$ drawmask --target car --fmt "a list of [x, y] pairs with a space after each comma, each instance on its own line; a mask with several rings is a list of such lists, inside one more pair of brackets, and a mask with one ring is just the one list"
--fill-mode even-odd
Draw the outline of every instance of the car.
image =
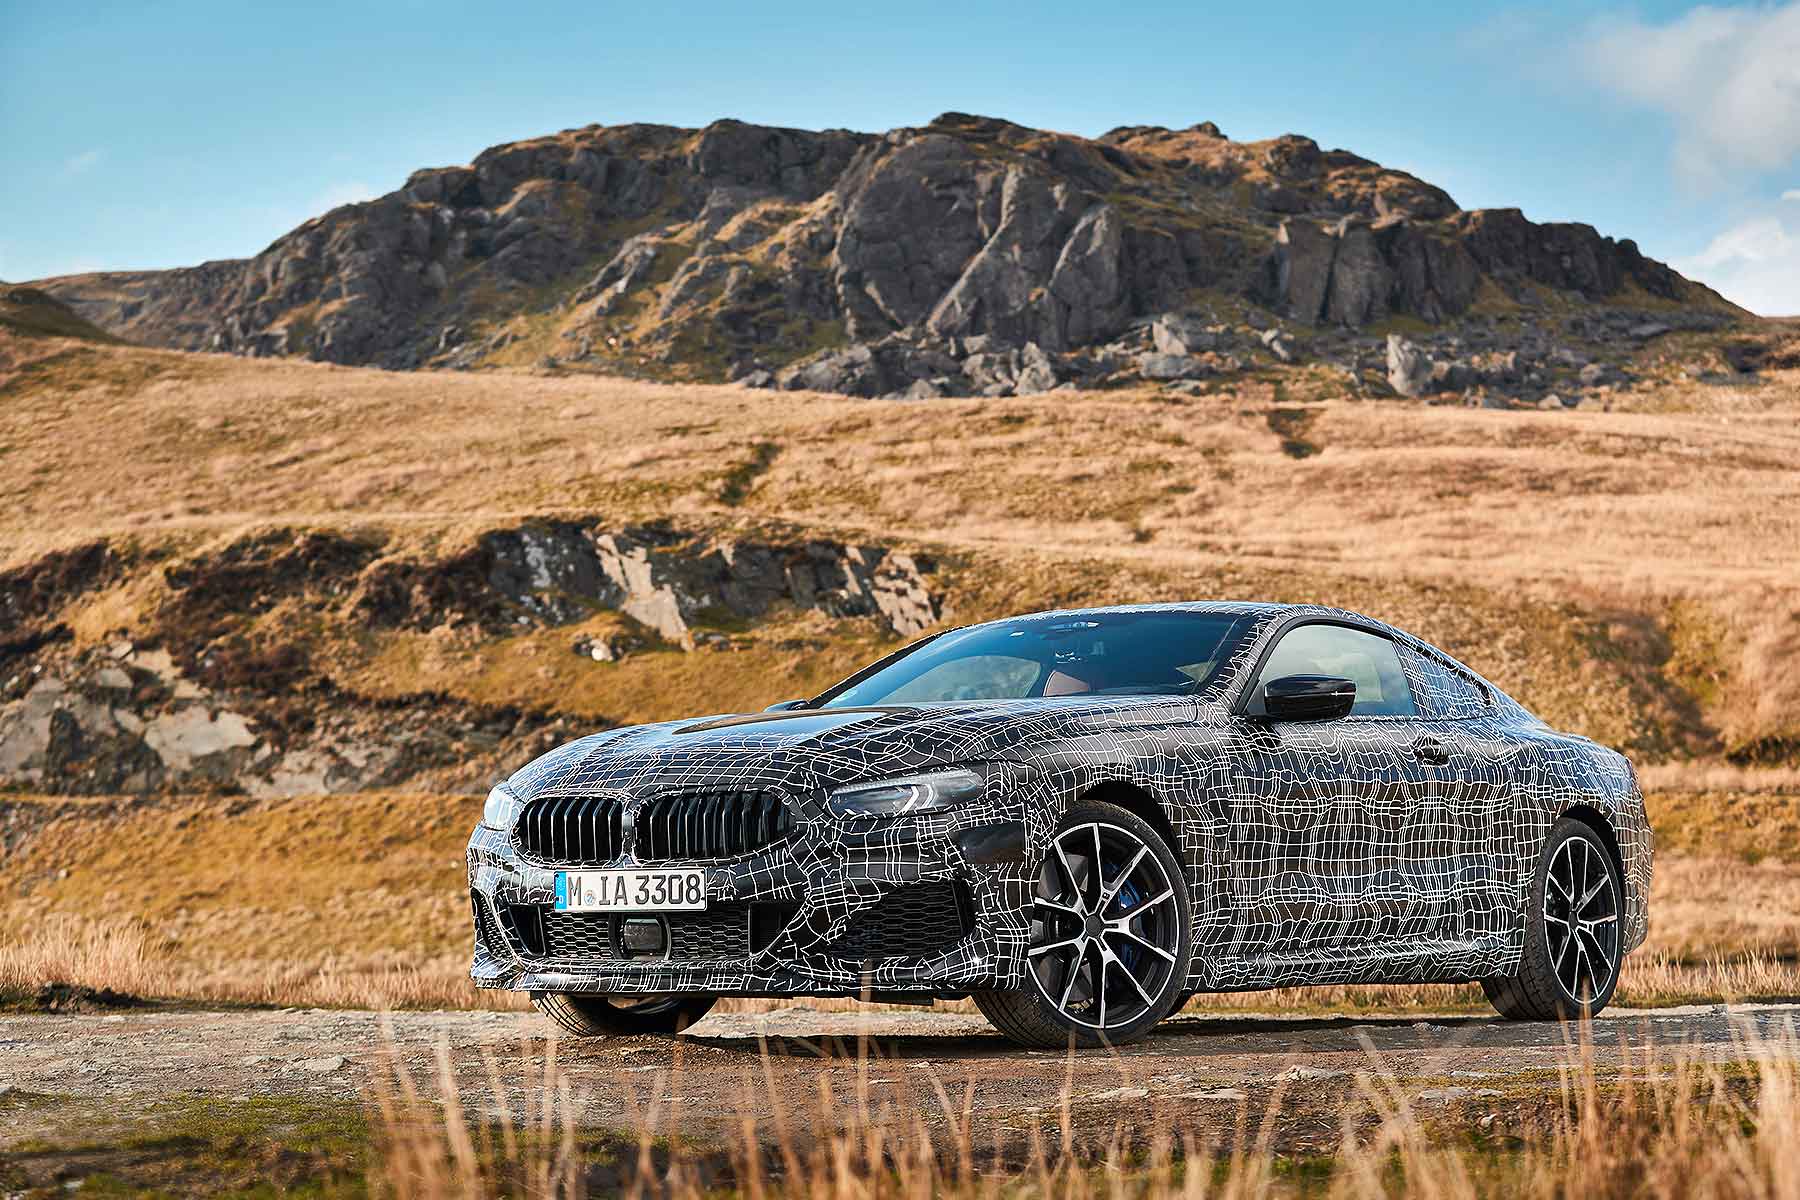
[[1614, 993], [1623, 957], [1647, 935], [1651, 836], [1633, 767], [1617, 752], [1551, 727], [1452, 656], [1387, 624], [1337, 608], [1251, 603], [1176, 603], [1042, 612], [948, 630], [907, 645], [817, 696], [764, 710], [605, 730], [550, 751], [491, 790], [467, 850], [477, 985], [521, 990], [566, 1030], [582, 1036], [680, 1032], [724, 996], [837, 996], [903, 1004], [969, 996], [1004, 1036], [1031, 1047], [1104, 1046], [1138, 1039], [1195, 993], [1331, 984], [1478, 981], [1502, 1017], [1555, 1021], [1600, 1012]]

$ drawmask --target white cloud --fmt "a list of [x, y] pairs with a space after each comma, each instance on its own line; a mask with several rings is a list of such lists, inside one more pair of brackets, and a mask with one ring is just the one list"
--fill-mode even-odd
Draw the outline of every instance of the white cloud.
[[1766, 171], [1784, 167], [1800, 155], [1800, 0], [1775, 5], [1748, 7], [1698, 7], [1665, 24], [1651, 24], [1631, 15], [1596, 19], [1575, 49], [1588, 77], [1627, 100], [1665, 112], [1676, 128], [1675, 165], [1686, 182], [1703, 188], [1738, 170]]
[[1784, 201], [1789, 201], [1800, 202], [1800, 188], [1785, 190], [1780, 197]]
[[99, 149], [91, 149], [72, 156], [64, 162], [63, 170], [66, 175], [78, 175], [86, 172], [97, 166], [103, 156], [103, 151]]
[[1717, 234], [1703, 250], [1689, 258], [1676, 260], [1671, 264], [1684, 274], [1704, 282], [1737, 304], [1763, 315], [1800, 315], [1800, 220], [1784, 220], [1782, 216], [1768, 215], [1749, 218]]

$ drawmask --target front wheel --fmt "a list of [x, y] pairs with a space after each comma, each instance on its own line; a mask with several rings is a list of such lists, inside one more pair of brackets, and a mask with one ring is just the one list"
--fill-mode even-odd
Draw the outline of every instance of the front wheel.
[[537, 992], [531, 996], [534, 1006], [566, 1031], [578, 1037], [647, 1035], [673, 1035], [681, 1032], [706, 1015], [716, 1002], [715, 996], [677, 995], [622, 996], [575, 993]]
[[1115, 1045], [1141, 1037], [1173, 1008], [1185, 991], [1191, 955], [1191, 910], [1183, 870], [1174, 852], [1154, 828], [1128, 810], [1109, 804], [1087, 800], [1073, 805], [1063, 819], [1038, 875], [1032, 901], [1026, 985], [1018, 990], [976, 992], [972, 999], [999, 1031], [1020, 1044], [1043, 1047]]
[[1484, 993], [1502, 1017], [1516, 1020], [1574, 1020], [1584, 1013], [1595, 1016], [1609, 1003], [1617, 983], [1622, 954], [1623, 887], [1610, 852], [1589, 824], [1565, 817], [1554, 824], [1537, 868], [1527, 903], [1525, 945], [1518, 973], [1514, 977], [1482, 980]]

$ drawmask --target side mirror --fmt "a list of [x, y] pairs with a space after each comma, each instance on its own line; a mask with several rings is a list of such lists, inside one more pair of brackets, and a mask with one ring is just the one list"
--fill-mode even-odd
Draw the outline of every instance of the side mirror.
[[1275, 720], [1330, 720], [1349, 715], [1355, 703], [1356, 689], [1354, 682], [1343, 678], [1317, 675], [1290, 675], [1267, 682], [1263, 689], [1266, 712], [1269, 718]]
[[765, 712], [781, 712], [807, 708], [809, 701], [805, 699], [794, 699], [773, 704], [764, 709]]

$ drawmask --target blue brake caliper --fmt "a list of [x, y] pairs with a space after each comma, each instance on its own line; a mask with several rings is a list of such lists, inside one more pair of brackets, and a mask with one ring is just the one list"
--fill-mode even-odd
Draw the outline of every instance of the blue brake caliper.
[[[1116, 896], [1117, 911], [1128, 914], [1144, 896], [1136, 883], [1128, 880]], [[1142, 947], [1132, 941], [1124, 940], [1122, 945], [1115, 945], [1114, 949], [1120, 960], [1127, 970], [1134, 971], [1143, 952]]]

